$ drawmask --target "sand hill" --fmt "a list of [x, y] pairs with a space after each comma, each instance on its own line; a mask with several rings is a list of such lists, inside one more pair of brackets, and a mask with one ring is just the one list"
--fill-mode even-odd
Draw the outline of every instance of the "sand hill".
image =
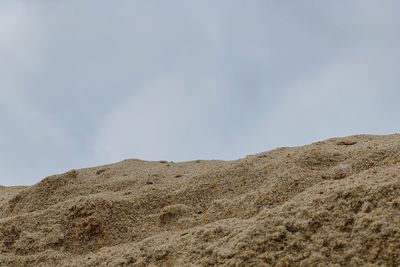
[[48, 177], [32, 187], [0, 188], [0, 266], [400, 266], [400, 135], [384, 136], [357, 136], [331, 139], [302, 147], [282, 148], [233, 161], [199, 161], [179, 163], [129, 160], [106, 166], [70, 171], [64, 174]]

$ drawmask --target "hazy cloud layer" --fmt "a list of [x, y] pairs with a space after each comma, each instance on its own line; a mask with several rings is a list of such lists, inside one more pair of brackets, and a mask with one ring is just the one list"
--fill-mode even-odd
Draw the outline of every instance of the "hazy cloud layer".
[[39, 2], [8, 0], [0, 2], [0, 170], [0, 184], [31, 184], [48, 175], [76, 168], [133, 158], [153, 160], [233, 159], [279, 146], [300, 145], [328, 137], [361, 133], [382, 134], [399, 132], [400, 98], [400, 34], [400, 1], [335, 1], [330, 3], [318, 1], [189, 1], [43, 1]]

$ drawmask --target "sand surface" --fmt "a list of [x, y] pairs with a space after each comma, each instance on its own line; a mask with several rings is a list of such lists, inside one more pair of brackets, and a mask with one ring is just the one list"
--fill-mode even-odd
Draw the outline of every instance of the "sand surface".
[[400, 135], [380, 136], [363, 136], [330, 139], [302, 147], [282, 148], [233, 161], [199, 161], [180, 163], [127, 160], [111, 165], [70, 171], [64, 174], [48, 177], [32, 187], [0, 187], [0, 266], [400, 266]]

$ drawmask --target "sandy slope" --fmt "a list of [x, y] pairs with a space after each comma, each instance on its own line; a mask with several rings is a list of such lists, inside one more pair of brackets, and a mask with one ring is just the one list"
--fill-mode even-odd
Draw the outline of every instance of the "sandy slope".
[[5, 187], [0, 185], [0, 207], [2, 207], [4, 205], [19, 192], [26, 188], [27, 187]]
[[293, 266], [394, 266], [400, 266], [400, 135], [384, 136], [355, 136], [338, 139], [331, 139], [304, 147], [282, 148], [248, 157], [237, 161], [203, 161], [180, 163], [128, 160], [112, 165], [72, 171], [47, 178], [34, 186], [26, 188], [0, 188], [0, 266]]

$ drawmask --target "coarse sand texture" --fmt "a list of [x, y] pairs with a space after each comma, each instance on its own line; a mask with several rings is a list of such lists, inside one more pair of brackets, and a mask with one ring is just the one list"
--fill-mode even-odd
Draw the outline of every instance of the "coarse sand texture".
[[234, 161], [198, 161], [178, 163], [165, 161], [149, 162], [138, 160], [128, 160], [105, 166], [70, 171], [60, 175], [51, 176], [30, 187], [0, 187], [0, 266], [211, 266], [400, 266], [400, 134], [384, 136], [371, 136], [363, 135], [331, 139], [302, 147], [280, 148]]

